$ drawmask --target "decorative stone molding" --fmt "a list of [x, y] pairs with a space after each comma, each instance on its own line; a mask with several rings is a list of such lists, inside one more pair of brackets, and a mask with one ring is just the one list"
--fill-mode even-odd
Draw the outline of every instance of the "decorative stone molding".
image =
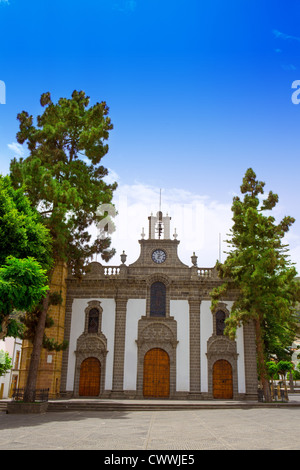
[[213, 367], [215, 362], [222, 359], [228, 361], [231, 365], [232, 369], [233, 387], [233, 398], [237, 398], [238, 394], [238, 383], [237, 362], [238, 356], [237, 351], [237, 347], [236, 342], [231, 340], [224, 336], [220, 336], [214, 335], [209, 338], [207, 345], [207, 349], [208, 377], [208, 395], [211, 399], [213, 396]]
[[102, 333], [96, 334], [83, 333], [77, 340], [77, 346], [76, 353], [77, 357], [82, 356], [90, 357], [91, 356], [96, 357], [100, 359], [105, 357], [107, 353], [107, 342], [106, 338]]
[[[75, 350], [76, 360], [74, 384], [74, 396], [79, 396], [80, 367], [83, 361], [91, 357], [95, 357], [100, 361], [101, 367], [100, 394], [103, 393], [105, 384], [105, 369], [107, 352], [107, 339], [101, 331], [102, 315], [103, 310], [99, 301], [93, 300], [88, 302], [88, 306], [85, 310], [85, 326], [84, 331], [77, 340], [76, 351]], [[97, 333], [88, 333], [89, 315], [92, 309], [97, 309], [99, 313], [98, 326]]]
[[223, 302], [219, 302], [215, 308], [213, 312], [212, 310], [212, 314], [214, 314], [219, 310], [221, 310], [225, 312], [228, 317], [230, 313], [230, 312], [227, 307], [227, 303]]
[[227, 359], [236, 360], [238, 356], [237, 351], [236, 342], [231, 340], [224, 336], [220, 336], [214, 335], [209, 338], [207, 345], [207, 356], [208, 360], [215, 359], [213, 360], [223, 359]]
[[137, 397], [143, 397], [144, 358], [147, 352], [155, 348], [163, 349], [169, 355], [170, 365], [170, 398], [174, 397], [176, 390], [176, 348], [178, 343], [177, 338], [177, 323], [173, 317], [157, 319], [145, 316], [138, 321], [138, 338], [136, 341], [138, 349], [137, 387]]
[[101, 332], [102, 320], [102, 316], [103, 310], [101, 306], [101, 302], [99, 301], [93, 300], [88, 302], [88, 307], [86, 307], [85, 312], [85, 327], [84, 332], [88, 334], [89, 315], [92, 309], [97, 309], [99, 312], [98, 329], [97, 333], [99, 334]]
[[225, 315], [225, 319], [229, 318], [230, 312], [227, 307], [227, 304], [223, 302], [219, 302], [215, 309], [211, 312], [213, 316], [213, 335], [217, 335], [217, 325], [216, 316], [217, 312], [221, 311], [224, 312]]
[[168, 276], [161, 273], [156, 273], [147, 277], [146, 282], [148, 287], [152, 287], [150, 286], [155, 282], [160, 282], [164, 283], [167, 288], [171, 283], [171, 281], [169, 277]]
[[171, 344], [174, 349], [175, 349], [178, 343], [174, 334], [171, 328], [167, 325], [161, 322], [155, 321], [157, 322], [151, 322], [151, 324], [143, 328], [139, 335], [139, 339], [136, 341], [139, 348], [146, 344], [151, 346], [151, 348], [165, 345], [166, 343]]

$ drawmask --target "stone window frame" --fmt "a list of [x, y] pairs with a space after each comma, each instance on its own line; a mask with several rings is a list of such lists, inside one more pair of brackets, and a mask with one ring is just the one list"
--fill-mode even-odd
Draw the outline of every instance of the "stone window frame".
[[[168, 277], [160, 273], [149, 276], [146, 282], [147, 286], [146, 301], [146, 317], [154, 320], [159, 318], [163, 319], [166, 318], [170, 318], [170, 281]], [[164, 317], [150, 316], [151, 293], [151, 286], [156, 282], [160, 282], [164, 284], [166, 288], [166, 314]]]
[[88, 302], [88, 305], [85, 310], [85, 320], [84, 333], [87, 334], [96, 334], [94, 333], [89, 333], [88, 329], [89, 323], [89, 315], [91, 310], [96, 309], [97, 309], [99, 313], [97, 334], [101, 334], [102, 323], [102, 319], [103, 309], [101, 306], [101, 302], [99, 301], [94, 300]]
[[[88, 306], [84, 309], [85, 315], [84, 331], [77, 339], [75, 355], [76, 354], [73, 396], [78, 397], [79, 395], [80, 367], [83, 361], [88, 358], [93, 357], [99, 360], [101, 368], [100, 383], [100, 390], [99, 397], [104, 393], [105, 389], [106, 365], [106, 357], [108, 352], [107, 347], [107, 340], [104, 334], [101, 332], [103, 308], [101, 306], [101, 302], [96, 300], [88, 301]], [[99, 312], [98, 332], [88, 333], [89, 314], [91, 310], [96, 308]]]
[[217, 312], [221, 311], [224, 312], [225, 316], [225, 320], [230, 317], [230, 312], [227, 307], [227, 304], [220, 302], [216, 307], [212, 313], [213, 317], [213, 335], [216, 336], [222, 337], [225, 335], [217, 335], [217, 321], [216, 316]]
[[[150, 315], [151, 317], [164, 318], [166, 317], [166, 305], [167, 301], [166, 296], [167, 289], [165, 283], [164, 283], [160, 281], [156, 281], [150, 285]], [[164, 304], [160, 311], [159, 312], [156, 306], [157, 295], [155, 295], [157, 292], [157, 286], [159, 285], [158, 289], [160, 294], [162, 294], [164, 302]], [[153, 292], [153, 291], [155, 285], [155, 292]], [[153, 306], [153, 302], [154, 300], [154, 304]]]
[[216, 326], [216, 315], [219, 310], [225, 313], [225, 319], [229, 318], [230, 312], [227, 307], [227, 304], [220, 301], [212, 313], [213, 317], [213, 331], [212, 335], [207, 342], [207, 350], [206, 354], [207, 358], [208, 386], [208, 397], [213, 399], [213, 367], [216, 361], [223, 359], [230, 363], [232, 369], [233, 391], [233, 399], [238, 398], [238, 368], [237, 363], [238, 359], [237, 346], [236, 341], [230, 339], [224, 335], [217, 335]]

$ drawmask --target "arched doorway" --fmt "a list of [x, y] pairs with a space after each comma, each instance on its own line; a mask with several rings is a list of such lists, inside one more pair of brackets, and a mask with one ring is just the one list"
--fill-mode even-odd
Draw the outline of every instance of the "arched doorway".
[[213, 368], [213, 397], [217, 399], [233, 399], [233, 388], [232, 369], [231, 365], [228, 361], [224, 360], [219, 360], [214, 363]]
[[84, 360], [81, 365], [80, 370], [79, 392], [79, 396], [99, 396], [100, 390], [100, 384], [101, 366], [100, 362], [97, 358], [91, 357]]
[[155, 348], [150, 350], [145, 354], [144, 361], [144, 369], [143, 392], [144, 397], [153, 398], [165, 398], [169, 397], [170, 391], [170, 362], [169, 355], [163, 349]]

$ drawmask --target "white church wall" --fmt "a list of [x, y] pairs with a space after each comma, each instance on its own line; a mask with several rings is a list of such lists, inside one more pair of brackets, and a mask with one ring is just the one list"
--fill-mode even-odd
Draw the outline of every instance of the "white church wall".
[[200, 343], [201, 347], [200, 351], [201, 365], [201, 392], [208, 392], [208, 379], [207, 356], [206, 354], [207, 350], [207, 342], [210, 337], [213, 333], [213, 316], [210, 308], [211, 306], [211, 301], [206, 300], [202, 300], [200, 307]]
[[103, 310], [102, 317], [102, 333], [107, 337], [107, 347], [108, 353], [106, 359], [106, 366], [105, 389], [111, 390], [112, 386], [113, 365], [114, 345], [115, 313], [115, 299], [90, 298], [92, 299], [74, 299], [73, 303], [71, 324], [69, 344], [68, 370], [67, 375], [67, 382], [66, 391], [73, 391], [74, 383], [76, 356], [75, 354], [77, 341], [78, 337], [84, 332], [85, 320], [85, 310], [87, 307], [89, 301], [96, 300], [101, 302], [101, 306]]
[[142, 316], [146, 315], [146, 299], [129, 299], [127, 303], [126, 328], [125, 345], [124, 370], [124, 390], [136, 390], [137, 382], [137, 370], [138, 350], [136, 341], [138, 334], [138, 322], [141, 317]]
[[[12, 369], [6, 372], [7, 373], [0, 377], [0, 391], [2, 395], [2, 398], [8, 398], [9, 396], [13, 371], [15, 366], [16, 352], [21, 350], [21, 340], [10, 337], [6, 337], [4, 340], [0, 340], [0, 350], [1, 350], [8, 354], [12, 361]], [[17, 367], [19, 369], [19, 363]], [[16, 373], [16, 371], [13, 372]]]
[[189, 333], [189, 304], [187, 300], [170, 300], [170, 314], [177, 322], [177, 338], [178, 342], [176, 352], [176, 391], [189, 391], [190, 376], [189, 378], [190, 365], [189, 354], [190, 354]]

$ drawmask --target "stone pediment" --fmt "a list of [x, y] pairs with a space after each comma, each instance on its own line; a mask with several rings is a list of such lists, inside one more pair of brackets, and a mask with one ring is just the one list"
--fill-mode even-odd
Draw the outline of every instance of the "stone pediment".
[[106, 352], [107, 345], [107, 341], [105, 336], [102, 333], [98, 334], [84, 333], [78, 338], [77, 343], [77, 348], [76, 352], [79, 353], [88, 352], [93, 353]]
[[88, 279], [98, 279], [103, 277], [104, 275], [104, 267], [98, 262], [91, 262], [85, 269], [85, 277]]
[[[139, 240], [141, 248], [139, 258], [133, 263], [129, 265], [129, 268], [138, 268], [143, 267], [152, 268], [155, 270], [164, 270], [170, 268], [172, 269], [177, 268], [183, 268], [188, 269], [190, 268], [180, 260], [178, 256], [178, 249], [179, 241], [175, 240], [165, 240], [152, 239], [148, 240]], [[164, 262], [159, 264], [155, 263], [152, 256], [155, 250], [162, 250], [166, 256]]]
[[[139, 347], [146, 343], [154, 345], [162, 345], [168, 343], [175, 347], [176, 347], [178, 342], [176, 332], [176, 322], [172, 321], [172, 328], [168, 325], [161, 321], [152, 321], [146, 326], [141, 328], [139, 334], [139, 338], [137, 342]], [[143, 318], [139, 321], [143, 324]]]
[[236, 342], [231, 340], [225, 336], [212, 335], [209, 339], [207, 343], [207, 355], [208, 357], [217, 356], [221, 356], [225, 357], [230, 356], [237, 356], [237, 351]]

